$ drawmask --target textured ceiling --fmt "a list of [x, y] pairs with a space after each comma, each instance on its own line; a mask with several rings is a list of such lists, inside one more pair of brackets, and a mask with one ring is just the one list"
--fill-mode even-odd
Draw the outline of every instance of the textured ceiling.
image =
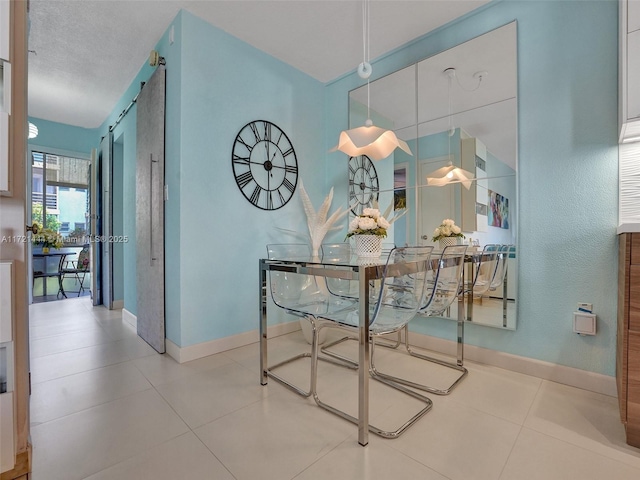
[[[207, 0], [193, 1], [157, 0], [30, 0], [29, 68], [29, 116], [89, 128], [99, 127], [148, 58], [150, 52], [179, 10], [183, 8], [214, 25], [323, 82], [332, 80], [354, 69], [362, 57], [362, 2], [358, 0]], [[371, 0], [371, 58], [376, 58], [488, 2], [484, 0]]]

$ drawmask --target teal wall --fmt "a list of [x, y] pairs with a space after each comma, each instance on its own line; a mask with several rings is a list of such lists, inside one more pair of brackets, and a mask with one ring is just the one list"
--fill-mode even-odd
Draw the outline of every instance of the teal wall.
[[46, 147], [71, 152], [82, 153], [89, 157], [92, 149], [97, 147], [98, 141], [98, 129], [90, 129], [58, 123], [37, 118], [29, 117], [29, 121], [38, 127], [39, 132], [37, 137], [28, 140], [29, 146], [36, 146], [46, 150]]
[[[615, 373], [616, 304], [615, 286], [617, 281], [617, 103], [618, 7], [615, 1], [526, 1], [504, 1], [494, 3], [375, 62], [373, 76], [377, 78], [513, 21], [518, 21], [518, 113], [519, 144], [518, 191], [519, 299], [517, 332], [469, 325], [466, 330], [466, 343], [609, 375]], [[355, 73], [326, 85], [326, 146], [330, 147], [348, 122], [348, 91], [360, 85], [360, 80]], [[580, 337], [572, 332], [572, 313], [580, 301], [593, 303], [598, 319], [598, 335], [591, 337]], [[422, 319], [415, 325], [415, 330], [451, 339], [455, 339], [455, 325], [444, 320]], [[343, 175], [328, 173], [328, 184], [347, 188]], [[327, 158], [328, 169], [339, 155], [330, 153]]]
[[182, 68], [179, 169], [180, 173], [179, 216], [173, 224], [167, 223], [167, 236], [180, 236], [180, 291], [167, 290], [167, 305], [179, 302], [180, 331], [168, 330], [168, 338], [182, 347], [257, 329], [258, 296], [257, 261], [266, 254], [265, 244], [300, 240], [282, 233], [278, 227], [306, 233], [306, 219], [298, 194], [282, 208], [271, 212], [257, 209], [243, 197], [234, 180], [231, 162], [231, 148], [236, 135], [247, 122], [259, 119], [271, 121], [284, 130], [295, 148], [299, 166], [299, 176], [312, 200], [318, 207], [326, 194], [323, 108], [324, 86], [316, 80], [183, 11], [182, 16]]
[[[239, 130], [249, 121], [260, 119], [272, 121], [286, 132], [295, 147], [299, 166], [299, 175], [315, 205], [319, 205], [326, 194], [324, 164], [323, 105], [324, 86], [308, 76], [214, 27], [185, 11], [181, 11], [155, 48], [167, 62], [165, 156], [165, 180], [169, 188], [169, 198], [165, 205], [166, 337], [181, 347], [255, 330], [258, 307], [257, 260], [265, 255], [267, 243], [300, 241], [299, 237], [286, 235], [281, 228], [307, 234], [306, 219], [298, 194], [280, 210], [268, 212], [257, 209], [244, 198], [236, 186], [231, 165], [232, 143]], [[123, 246], [125, 308], [136, 315], [135, 262], [135, 140], [135, 105], [114, 130], [114, 138], [122, 143], [122, 227], [130, 242]], [[140, 82], [148, 79], [154, 70], [145, 64], [100, 130], [103, 135], [139, 90]], [[269, 319], [275, 322], [292, 320], [277, 310]], [[168, 32], [174, 27], [174, 43], [169, 45]]]

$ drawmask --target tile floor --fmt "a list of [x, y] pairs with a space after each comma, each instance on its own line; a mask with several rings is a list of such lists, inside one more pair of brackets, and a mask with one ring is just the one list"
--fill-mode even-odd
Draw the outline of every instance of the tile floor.
[[[265, 387], [259, 386], [258, 345], [252, 345], [180, 365], [166, 355], [155, 354], [122, 319], [120, 312], [91, 307], [88, 297], [31, 305], [32, 408], [33, 480], [116, 479], [120, 480], [333, 479], [427, 479], [431, 480], [589, 479], [637, 480], [640, 476], [640, 450], [626, 445], [615, 398], [468, 361], [469, 377], [448, 397], [431, 396], [434, 409], [397, 440], [384, 440], [372, 435], [368, 448], [358, 446], [356, 427], [334, 416], [272, 381]], [[356, 413], [356, 373], [322, 362], [319, 373], [319, 391], [324, 399]], [[420, 406], [410, 399], [376, 382], [371, 382], [371, 421], [384, 428], [396, 423]], [[443, 381], [442, 369], [387, 349], [381, 349], [377, 367], [389, 371], [402, 371]], [[299, 332], [270, 340], [270, 363], [297, 350], [309, 348]], [[308, 364], [303, 361], [284, 367], [280, 373], [303, 384], [308, 377]], [[340, 350], [355, 354], [355, 341], [339, 346]]]

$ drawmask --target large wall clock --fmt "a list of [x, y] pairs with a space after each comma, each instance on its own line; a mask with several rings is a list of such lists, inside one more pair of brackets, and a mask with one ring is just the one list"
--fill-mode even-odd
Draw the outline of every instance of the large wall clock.
[[284, 206], [292, 197], [297, 185], [298, 171], [297, 158], [293, 147], [287, 135], [276, 125], [270, 122], [262, 120], [257, 120], [249, 123], [240, 130], [235, 139], [232, 152], [232, 165], [236, 182], [240, 190], [246, 199], [255, 206], [264, 210], [275, 210]]
[[379, 192], [379, 182], [376, 170], [370, 158], [365, 155], [350, 157], [349, 162], [349, 202], [352, 212], [357, 215], [361, 214], [364, 208], [369, 208], [373, 206], [373, 201], [378, 200]]

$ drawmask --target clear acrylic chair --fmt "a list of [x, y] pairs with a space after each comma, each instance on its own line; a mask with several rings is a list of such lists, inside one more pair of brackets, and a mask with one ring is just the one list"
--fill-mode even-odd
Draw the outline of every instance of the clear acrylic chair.
[[498, 260], [495, 274], [490, 286], [489, 291], [494, 292], [502, 287], [503, 291], [502, 294], [503, 316], [503, 327], [507, 328], [508, 322], [507, 314], [508, 306], [508, 294], [506, 282], [508, 269], [508, 261], [516, 252], [516, 246], [512, 244], [501, 245], [498, 256]]
[[488, 244], [484, 246], [482, 253], [477, 258], [474, 267], [473, 277], [467, 287], [467, 292], [474, 297], [481, 297], [489, 291], [496, 275], [500, 253], [502, 246], [497, 244]]
[[[418, 312], [418, 316], [441, 316], [458, 297], [463, 294], [462, 283], [463, 271], [467, 245], [445, 247], [436, 263], [435, 259], [431, 261], [432, 267], [427, 278], [427, 283], [425, 299]], [[468, 373], [467, 369], [463, 366], [462, 355], [464, 319], [459, 316], [458, 325], [458, 357], [455, 363], [417, 352], [410, 347], [408, 323], [404, 328], [404, 344], [407, 351], [411, 356], [432, 362], [461, 372], [447, 388], [438, 388], [422, 384], [403, 378], [384, 373], [376, 368], [373, 358], [371, 363], [374, 376], [417, 389], [440, 395], [448, 395]]]
[[498, 262], [495, 274], [490, 286], [490, 290], [494, 291], [503, 285], [507, 272], [507, 266], [508, 260], [511, 255], [515, 254], [515, 245], [504, 244], [500, 247], [498, 257]]
[[[269, 271], [269, 280], [271, 297], [275, 305], [283, 309], [288, 313], [305, 320], [310, 323], [311, 353], [304, 352], [266, 368], [267, 375], [302, 396], [307, 397], [311, 395], [311, 379], [308, 390], [304, 390], [275, 373], [274, 370], [284, 365], [303, 358], [312, 358], [314, 352], [318, 347], [317, 325], [319, 321], [317, 317], [319, 313], [323, 313], [338, 308], [324, 286], [320, 284], [314, 276], [288, 272]], [[268, 244], [267, 248], [268, 258], [307, 261], [311, 258], [311, 250], [308, 244]], [[350, 366], [331, 359], [320, 358], [344, 366]], [[311, 365], [311, 377], [315, 376], [315, 365]], [[348, 306], [353, 305], [353, 300]], [[341, 308], [346, 308], [346, 304]]]
[[[401, 331], [415, 315], [418, 309], [422, 306], [424, 297], [428, 264], [432, 247], [405, 247], [392, 249], [385, 265], [383, 278], [376, 283], [370, 294], [369, 305], [371, 343], [370, 356], [373, 357], [375, 346], [375, 340], [377, 336]], [[385, 438], [396, 438], [432, 408], [432, 403], [430, 399], [401, 385], [376, 376], [370, 371], [373, 378], [422, 402], [425, 406], [397, 429], [388, 431], [369, 424], [369, 431]], [[336, 328], [357, 335], [359, 327], [359, 300], [352, 308], [318, 316], [325, 321], [318, 325], [319, 332], [325, 328]], [[357, 418], [321, 400], [317, 390], [317, 375], [312, 377], [312, 390], [315, 401], [321, 407], [353, 423], [358, 424]], [[414, 261], [425, 262], [423, 271], [417, 272], [413, 269], [402, 270], [394, 267], [401, 263]], [[317, 372], [318, 349], [315, 349], [312, 360]]]
[[[283, 309], [290, 314], [306, 320], [310, 323], [312, 334], [312, 353], [307, 352], [301, 353], [271, 366], [266, 369], [267, 375], [302, 396], [307, 397], [311, 395], [311, 383], [308, 391], [306, 391], [273, 372], [277, 368], [302, 358], [311, 358], [313, 352], [317, 347], [316, 320], [313, 314], [306, 311], [307, 307], [313, 309], [322, 299], [320, 292], [313, 277], [294, 273], [269, 271], [269, 280], [271, 297], [275, 305]], [[308, 244], [268, 244], [267, 249], [268, 259], [291, 259], [308, 260], [311, 256], [311, 250]]]
[[[348, 301], [352, 301], [358, 298], [358, 282], [356, 281], [338, 278], [327, 277], [325, 280], [327, 288], [330, 294], [336, 298], [334, 301], [339, 301], [338, 298], [342, 298]], [[348, 264], [352, 256], [352, 251], [350, 243], [328, 243], [320, 245], [320, 253], [324, 262], [336, 262], [336, 268], [340, 268], [340, 263]]]

